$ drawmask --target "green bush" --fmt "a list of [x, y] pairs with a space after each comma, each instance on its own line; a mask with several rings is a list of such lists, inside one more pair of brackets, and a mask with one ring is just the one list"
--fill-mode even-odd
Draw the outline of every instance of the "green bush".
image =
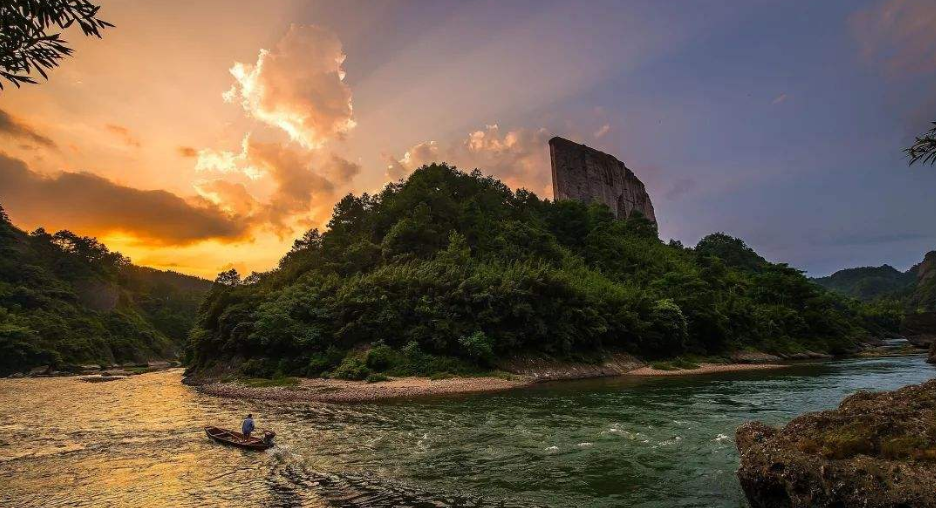
[[368, 368], [378, 372], [385, 371], [397, 366], [401, 363], [400, 354], [382, 341], [375, 344], [367, 351], [365, 362]]
[[431, 357], [423, 352], [416, 341], [411, 341], [404, 346], [401, 351], [405, 359], [405, 369], [409, 375], [417, 375], [426, 374], [429, 370], [429, 364]]
[[313, 353], [310, 358], [303, 374], [310, 377], [318, 377], [338, 366], [344, 358], [345, 354], [333, 346], [329, 346], [323, 353]]
[[469, 359], [474, 361], [483, 366], [488, 366], [492, 364], [494, 360], [493, 341], [482, 331], [476, 331], [470, 335], [459, 339], [460, 352]]
[[367, 376], [366, 381], [368, 383], [373, 383], [387, 381], [391, 379], [384, 374], [378, 373], [374, 373]]
[[273, 378], [277, 368], [277, 363], [271, 359], [265, 358], [255, 358], [246, 361], [240, 365], [239, 369], [242, 374], [254, 378]]
[[373, 372], [367, 367], [365, 360], [358, 356], [352, 355], [348, 355], [341, 363], [331, 374], [332, 378], [351, 380], [364, 380]]

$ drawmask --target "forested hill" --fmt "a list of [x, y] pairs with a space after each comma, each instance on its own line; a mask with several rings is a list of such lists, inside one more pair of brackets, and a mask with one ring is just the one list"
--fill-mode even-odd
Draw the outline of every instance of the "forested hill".
[[723, 234], [709, 235], [694, 248], [660, 242], [654, 225], [640, 216], [615, 221], [607, 207], [570, 201], [548, 202], [524, 190], [513, 192], [502, 183], [477, 171], [468, 174], [443, 165], [431, 165], [415, 171], [407, 181], [390, 185], [377, 195], [347, 196], [336, 205], [326, 233], [310, 230], [271, 272], [241, 280], [236, 272], [223, 273], [200, 313], [187, 353], [195, 371], [238, 365], [248, 375], [300, 374], [358, 378], [377, 372], [420, 374], [488, 368], [504, 357], [531, 352], [563, 358], [585, 358], [609, 350], [628, 351], [646, 358], [669, 357], [684, 353], [717, 354], [749, 347], [771, 352], [847, 352], [867, 336], [895, 330], [897, 321], [892, 311], [841, 298], [809, 281], [799, 270], [765, 261], [742, 241]]
[[879, 267], [863, 267], [843, 269], [836, 272], [829, 276], [813, 279], [817, 283], [828, 289], [838, 293], [865, 301], [869, 301], [884, 296], [890, 296], [898, 293], [911, 291], [916, 282], [916, 275], [912, 271], [902, 272], [888, 265], [883, 265]]
[[65, 230], [50, 234], [41, 229], [29, 234], [13, 226], [0, 207], [0, 375], [27, 370], [36, 366], [47, 365], [59, 368], [80, 364], [106, 364], [176, 357], [192, 324], [199, 304], [212, 284], [196, 277], [135, 266], [119, 253], [111, 252], [93, 238], [81, 237]]
[[828, 289], [843, 295], [865, 301], [880, 300], [889, 300], [899, 303], [908, 313], [936, 311], [936, 250], [925, 254], [923, 261], [903, 273], [890, 266], [851, 268], [838, 271], [829, 276], [812, 280]]

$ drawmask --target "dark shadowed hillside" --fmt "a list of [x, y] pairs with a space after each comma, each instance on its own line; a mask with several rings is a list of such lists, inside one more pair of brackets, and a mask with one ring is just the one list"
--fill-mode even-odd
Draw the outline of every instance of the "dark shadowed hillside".
[[189, 276], [131, 265], [128, 259], [108, 249], [93, 238], [82, 237], [64, 230], [51, 235], [40, 228], [29, 234], [13, 226], [0, 208], [0, 374], [22, 371], [41, 365], [63, 368], [69, 365], [93, 363], [99, 364], [175, 357], [191, 326], [200, 301], [212, 284], [208, 281]]
[[923, 261], [912, 268], [907, 272], [913, 274], [916, 278], [916, 283], [913, 291], [907, 300], [908, 309], [912, 312], [931, 312], [936, 311], [936, 251], [932, 251], [927, 253]]
[[927, 253], [922, 262], [914, 266], [906, 272], [901, 272], [887, 265], [875, 268], [871, 267], [844, 269], [824, 278], [812, 279], [817, 283], [839, 294], [866, 302], [865, 307], [883, 309], [887, 308], [898, 309], [904, 314], [901, 319], [900, 334], [919, 347], [927, 347], [936, 341], [936, 251]]
[[913, 271], [901, 272], [887, 264], [879, 267], [868, 267], [852, 268], [840, 270], [829, 276], [813, 279], [817, 283], [828, 289], [843, 295], [867, 301], [884, 296], [892, 296], [911, 292], [916, 283], [917, 277]]
[[223, 273], [201, 310], [188, 353], [195, 370], [234, 364], [248, 375], [298, 374], [361, 378], [376, 372], [425, 374], [488, 368], [503, 357], [530, 352], [580, 360], [608, 350], [623, 350], [645, 357], [671, 357], [685, 353], [718, 354], [748, 347], [773, 352], [813, 351], [839, 353], [852, 350], [864, 337], [895, 329], [897, 320], [888, 309], [871, 308], [853, 300], [847, 301], [812, 283], [795, 268], [767, 262], [741, 241], [724, 234], [709, 235], [694, 250], [660, 242], [654, 225], [639, 215], [616, 221], [607, 206], [570, 201], [548, 202], [523, 189], [514, 193], [502, 183], [477, 171], [467, 174], [444, 165], [430, 165], [375, 195], [347, 196], [336, 205], [327, 232], [309, 231], [271, 272], [242, 281], [236, 272]]

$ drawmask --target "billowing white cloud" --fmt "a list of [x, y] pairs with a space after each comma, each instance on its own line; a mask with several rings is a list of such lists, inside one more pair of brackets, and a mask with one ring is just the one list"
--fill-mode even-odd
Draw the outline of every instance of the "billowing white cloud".
[[500, 179], [513, 188], [526, 188], [544, 196], [551, 195], [551, 176], [548, 143], [551, 134], [545, 128], [535, 129], [521, 128], [504, 132], [495, 124], [470, 133], [462, 140], [443, 148], [435, 142], [420, 143], [409, 149], [401, 158], [387, 157], [389, 177], [394, 178], [403, 177], [422, 165], [434, 162], [447, 162], [467, 171], [477, 168]]
[[435, 141], [426, 141], [418, 144], [407, 150], [401, 158], [397, 159], [391, 156], [384, 155], [388, 163], [387, 170], [387, 176], [395, 180], [402, 178], [406, 176], [418, 167], [435, 162], [445, 162], [440, 156], [438, 143]]
[[254, 199], [243, 184], [220, 179], [197, 183], [196, 188], [200, 196], [221, 209], [248, 216], [255, 224], [266, 226], [281, 236], [292, 232], [294, 222], [306, 223], [320, 219], [321, 214], [330, 210], [339, 193], [349, 189], [351, 180], [360, 172], [361, 166], [336, 154], [315, 150], [307, 150], [295, 145], [253, 140], [249, 135], [244, 138], [240, 154], [200, 150], [196, 169], [217, 174], [244, 174], [255, 180], [267, 178], [273, 183], [273, 192], [261, 203]]
[[344, 82], [345, 73], [342, 67], [345, 58], [340, 40], [332, 31], [318, 26], [293, 25], [272, 50], [261, 49], [256, 64], [237, 63], [229, 70], [237, 82], [223, 95], [226, 101], [239, 103], [254, 118], [283, 130], [295, 141], [307, 148], [319, 148], [331, 139], [341, 138], [354, 127], [351, 90]]
[[240, 173], [246, 176], [252, 180], [258, 179], [262, 173], [259, 169], [248, 163], [248, 146], [250, 142], [250, 134], [246, 134], [241, 143], [241, 150], [239, 153], [223, 150], [216, 150], [208, 148], [202, 149], [197, 151], [197, 158], [195, 166], [196, 171], [202, 172], [231, 173]]
[[[223, 95], [226, 101], [239, 103], [248, 115], [288, 134], [292, 142], [262, 142], [254, 140], [249, 133], [243, 138], [239, 152], [206, 148], [197, 151], [196, 171], [213, 174], [216, 179], [197, 183], [196, 190], [203, 199], [222, 209], [249, 217], [253, 223], [267, 227], [280, 235], [290, 234], [295, 225], [313, 223], [330, 210], [339, 192], [348, 190], [350, 182], [360, 171], [359, 165], [322, 148], [328, 141], [343, 138], [354, 126], [350, 88], [343, 81], [345, 75], [342, 65], [345, 58], [340, 40], [330, 30], [315, 26], [292, 25], [272, 50], [261, 49], [256, 64], [236, 63], [230, 70], [237, 82]], [[262, 200], [255, 199], [247, 189], [255, 187], [252, 180], [268, 190]], [[241, 175], [250, 179], [234, 183]]]
[[207, 200], [225, 212], [246, 218], [252, 217], [262, 207], [249, 192], [243, 184], [219, 179], [198, 182], [194, 184], [196, 190], [201, 197]]

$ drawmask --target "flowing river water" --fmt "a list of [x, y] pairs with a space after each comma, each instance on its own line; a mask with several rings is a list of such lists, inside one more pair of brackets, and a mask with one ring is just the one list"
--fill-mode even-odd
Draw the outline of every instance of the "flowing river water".
[[[936, 369], [917, 356], [835, 361], [783, 370], [672, 378], [612, 378], [547, 384], [501, 393], [351, 405], [301, 404], [220, 399], [202, 395], [180, 383], [181, 370], [148, 374], [96, 385], [69, 378], [0, 380], [0, 506], [532, 506], [737, 507], [747, 505], [734, 474], [739, 460], [732, 437], [738, 424], [753, 419], [781, 425], [801, 413], [831, 408], [856, 390], [890, 390], [936, 377]], [[247, 452], [213, 443], [201, 429], [208, 423], [236, 428], [247, 411], [255, 414], [259, 428], [276, 429], [278, 446], [265, 452]]]

